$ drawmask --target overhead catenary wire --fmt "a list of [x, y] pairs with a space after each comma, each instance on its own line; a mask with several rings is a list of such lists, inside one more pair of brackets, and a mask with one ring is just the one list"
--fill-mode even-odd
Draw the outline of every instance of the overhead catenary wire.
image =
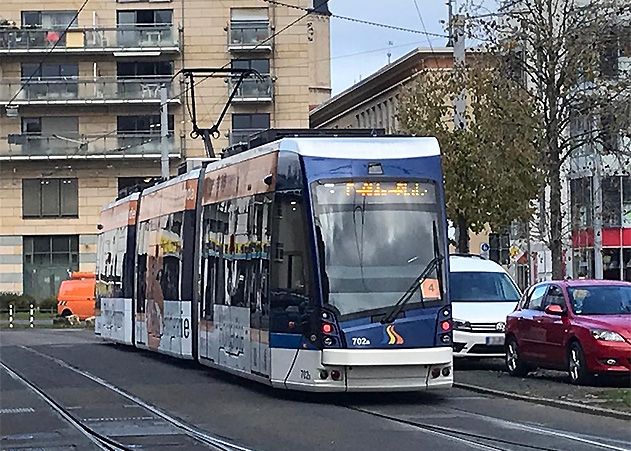
[[424, 32], [426, 35], [427, 40], [430, 50], [431, 50], [433, 54], [434, 52], [433, 46], [428, 34], [427, 35], [427, 31], [418, 2], [417, 0], [413, 0], [414, 5], [418, 15], [420, 23]]
[[84, 0], [83, 4], [82, 4], [68, 24], [64, 29], [59, 35], [57, 40], [53, 44], [51, 48], [44, 54], [37, 67], [33, 71], [27, 79], [21, 84], [20, 88], [12, 97], [7, 104], [7, 108], [11, 107], [12, 102], [16, 99], [23, 90], [28, 86], [35, 76], [40, 69], [41, 65], [45, 63], [46, 60], [49, 56], [63, 39], [64, 37], [75, 22], [80, 14], [86, 6], [89, 0]]
[[317, 10], [321, 5], [317, 6], [312, 9], [303, 7], [274, 0], [261, 0], [267, 3], [290, 8], [313, 12], [320, 15], [324, 15], [338, 19], [377, 27], [418, 34], [437, 37], [447, 38], [447, 35], [418, 30], [387, 24], [352, 17], [329, 13], [318, 13]]
[[[313, 13], [318, 9], [330, 0], [322, 0], [321, 2], [314, 6], [314, 8], [297, 8], [306, 12], [282, 28], [280, 30], [276, 31], [267, 38], [263, 40], [250, 50], [253, 51], [265, 44], [279, 35], [294, 26], [303, 19]], [[213, 76], [213, 74], [211, 73], [193, 84], [193, 88], [197, 86], [202, 82]], [[231, 64], [231, 60], [221, 67], [221, 69], [225, 69], [229, 65]], [[220, 103], [220, 101], [214, 103], [211, 107], [211, 110]], [[200, 121], [204, 120], [210, 115], [208, 114], [202, 117]], [[191, 90], [191, 87], [187, 87], [185, 91]]]

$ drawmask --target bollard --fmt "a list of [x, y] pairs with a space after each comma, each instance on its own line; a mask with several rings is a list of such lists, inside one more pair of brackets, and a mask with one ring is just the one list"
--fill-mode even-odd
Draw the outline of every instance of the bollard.
[[14, 308], [13, 304], [10, 304], [9, 307], [9, 328], [13, 328], [13, 318]]
[[34, 305], [32, 304], [30, 304], [29, 315], [29, 327], [32, 328], [34, 327]]

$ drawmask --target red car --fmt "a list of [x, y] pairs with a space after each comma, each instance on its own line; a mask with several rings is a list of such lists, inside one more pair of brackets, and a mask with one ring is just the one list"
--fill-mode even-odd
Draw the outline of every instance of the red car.
[[542, 282], [529, 288], [520, 301], [515, 311], [507, 317], [505, 336], [506, 348], [506, 362], [509, 373], [514, 376], [523, 376], [538, 367], [568, 371], [572, 382], [579, 384], [590, 384], [595, 374], [605, 374], [631, 376], [631, 283], [611, 281], [580, 280]]

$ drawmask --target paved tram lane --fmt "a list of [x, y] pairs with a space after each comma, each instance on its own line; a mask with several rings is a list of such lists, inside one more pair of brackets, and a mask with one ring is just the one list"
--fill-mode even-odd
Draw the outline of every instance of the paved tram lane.
[[[324, 397], [275, 391], [263, 386], [193, 364], [124, 347], [100, 343], [83, 333], [76, 335], [75, 344], [65, 336], [60, 344], [43, 345], [41, 336], [31, 345], [27, 331], [0, 334], [2, 362], [48, 386], [51, 394], [88, 413], [91, 408], [101, 407], [108, 390], [96, 387], [90, 380], [60, 365], [46, 356], [59, 359], [101, 378], [196, 427], [257, 450], [332, 449], [346, 450], [395, 449], [399, 450], [440, 449], [470, 449], [513, 450], [533, 449], [562, 450], [631, 449], [629, 424], [621, 420], [593, 416], [527, 403], [477, 395], [463, 390], [454, 390], [439, 394], [366, 394], [358, 396], [328, 395]], [[61, 376], [69, 383], [54, 389], [54, 381]], [[107, 416], [118, 418], [123, 414], [116, 410]], [[449, 437], [454, 430], [464, 432], [456, 437]], [[483, 437], [499, 439], [490, 441]], [[55, 335], [49, 341], [55, 343]]]
[[31, 391], [20, 381], [15, 379], [4, 369], [0, 367], [0, 448], [4, 450], [19, 449], [51, 449], [62, 450], [80, 449], [85, 450], [98, 449], [90, 440], [74, 428], [56, 412], [46, 402]]

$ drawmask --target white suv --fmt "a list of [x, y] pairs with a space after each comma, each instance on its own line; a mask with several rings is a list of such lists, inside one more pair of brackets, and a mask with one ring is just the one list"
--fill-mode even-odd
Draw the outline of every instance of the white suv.
[[453, 345], [455, 357], [503, 357], [505, 353], [504, 346], [504, 335], [506, 316], [514, 310], [521, 295], [519, 289], [506, 271], [496, 263], [476, 255], [451, 255], [450, 260], [450, 295], [454, 320]]

